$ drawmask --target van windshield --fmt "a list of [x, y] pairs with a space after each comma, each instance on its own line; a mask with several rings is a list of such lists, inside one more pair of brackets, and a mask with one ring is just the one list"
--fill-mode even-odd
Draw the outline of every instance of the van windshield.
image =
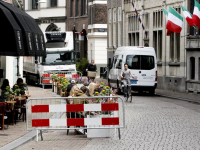
[[130, 69], [141, 70], [150, 70], [154, 68], [155, 67], [154, 56], [144, 55], [127, 55], [126, 62], [128, 64], [128, 68]]

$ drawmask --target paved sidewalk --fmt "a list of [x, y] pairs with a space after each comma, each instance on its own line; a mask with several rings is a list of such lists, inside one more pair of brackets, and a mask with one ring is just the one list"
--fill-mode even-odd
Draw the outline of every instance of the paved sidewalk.
[[[20, 120], [18, 121], [17, 121], [16, 125], [9, 125], [8, 129], [6, 124], [5, 126], [5, 130], [0, 130], [0, 136], [1, 140], [0, 144], [0, 148], [6, 145], [30, 132], [31, 131], [26, 131], [26, 123]], [[51, 93], [46, 90], [41, 89], [41, 88], [31, 86], [27, 88], [29, 88], [29, 94], [32, 96], [29, 98], [49, 97], [55, 97], [55, 96], [51, 94]]]
[[195, 95], [192, 93], [187, 93], [173, 92], [172, 91], [164, 90], [156, 89], [156, 91], [155, 91], [157, 95], [164, 95], [164, 96], [176, 98], [189, 100], [199, 102], [200, 104], [200, 96], [199, 95]]

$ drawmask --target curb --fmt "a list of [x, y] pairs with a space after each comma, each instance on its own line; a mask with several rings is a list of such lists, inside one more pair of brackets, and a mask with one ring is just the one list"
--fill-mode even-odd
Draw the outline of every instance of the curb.
[[179, 100], [193, 103], [200, 104], [200, 101], [190, 100], [192, 99], [186, 99], [179, 97], [174, 97], [166, 95], [158, 94], [154, 94], [157, 96], [169, 98]]

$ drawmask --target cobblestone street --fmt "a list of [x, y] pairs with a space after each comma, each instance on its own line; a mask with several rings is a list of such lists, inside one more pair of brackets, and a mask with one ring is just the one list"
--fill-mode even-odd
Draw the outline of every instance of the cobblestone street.
[[46, 131], [43, 136], [44, 136], [44, 141], [40, 141], [37, 143], [35, 139], [25, 144], [18, 148], [19, 150], [36, 149], [45, 149], [52, 150], [56, 149], [63, 150], [70, 149], [68, 150], [75, 149], [92, 150], [97, 149], [101, 150], [112, 149], [122, 149], [155, 150], [169, 150], [167, 149], [181, 150], [185, 149], [190, 150], [200, 150], [200, 128], [199, 130], [200, 119], [199, 110], [200, 106], [196, 104], [168, 99], [168, 98], [144, 96], [133, 95], [133, 103], [127, 102], [125, 103], [126, 117], [126, 129], [121, 129], [121, 141], [114, 137], [114, 132], [113, 130], [111, 138], [100, 138], [88, 139], [83, 135], [73, 135], [73, 130], [70, 131], [70, 135], [66, 136], [66, 131]]

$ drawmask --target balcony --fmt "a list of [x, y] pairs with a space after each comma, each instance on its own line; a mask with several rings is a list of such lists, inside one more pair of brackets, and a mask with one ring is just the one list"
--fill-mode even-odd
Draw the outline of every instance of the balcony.
[[188, 38], [187, 36], [186, 49], [187, 50], [200, 50], [200, 37], [198, 36], [189, 36]]

